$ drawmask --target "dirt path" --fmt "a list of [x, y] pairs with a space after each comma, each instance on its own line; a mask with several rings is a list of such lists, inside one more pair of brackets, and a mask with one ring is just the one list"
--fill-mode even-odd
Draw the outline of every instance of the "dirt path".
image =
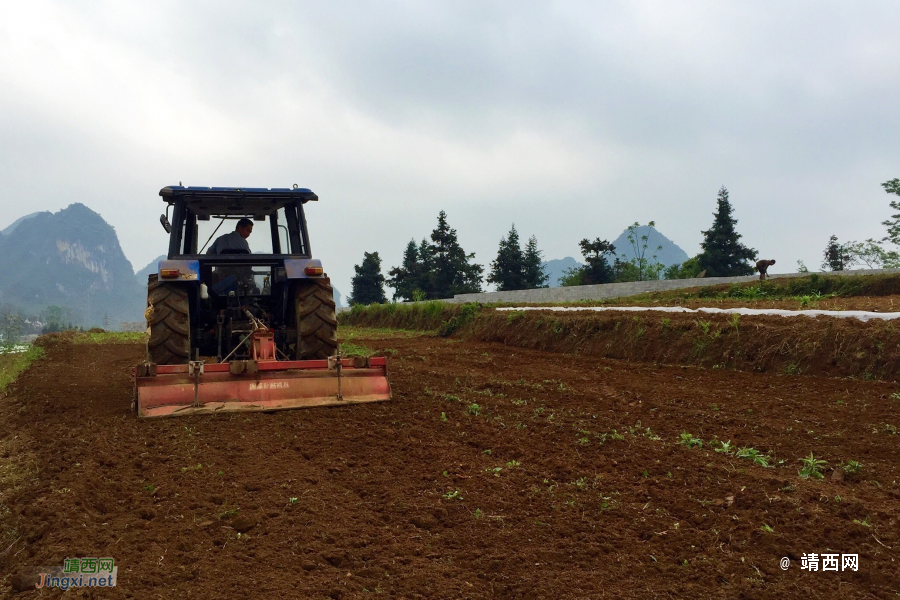
[[[29, 370], [0, 402], [0, 457], [31, 456], [36, 474], [7, 494], [0, 562], [5, 597], [38, 597], [36, 592], [13, 593], [13, 575], [34, 565], [60, 565], [67, 556], [113, 556], [119, 568], [118, 587], [85, 597], [166, 598], [368, 598], [647, 598], [651, 597], [844, 598], [893, 597], [900, 589], [900, 488], [897, 483], [900, 401], [890, 398], [897, 389], [887, 383], [654, 366], [416, 336], [355, 340], [388, 353], [395, 400], [384, 404], [273, 413], [138, 421], [129, 414], [129, 368], [143, 355], [140, 345], [57, 346]], [[859, 553], [859, 572], [801, 572], [803, 553]], [[712, 449], [715, 438], [758, 450], [786, 463], [769, 469]], [[798, 459], [811, 453], [827, 462], [824, 481], [800, 479]], [[863, 464], [859, 476], [833, 481], [831, 468], [851, 459]], [[683, 431], [703, 440], [702, 449], [677, 443]], [[784, 556], [792, 560], [786, 572], [778, 564]]]

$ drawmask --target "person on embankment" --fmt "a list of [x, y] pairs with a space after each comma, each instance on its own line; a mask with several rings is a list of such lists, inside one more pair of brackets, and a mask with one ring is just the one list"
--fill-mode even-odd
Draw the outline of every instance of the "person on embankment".
[[777, 262], [774, 260], [761, 260], [756, 263], [756, 268], [760, 275], [760, 281], [764, 280], [768, 277], [767, 272], [768, 267], [775, 264]]

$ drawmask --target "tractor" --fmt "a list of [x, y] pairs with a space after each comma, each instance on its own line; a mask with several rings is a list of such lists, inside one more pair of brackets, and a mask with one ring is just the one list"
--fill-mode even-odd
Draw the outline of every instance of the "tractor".
[[[135, 367], [135, 408], [140, 417], [225, 411], [268, 410], [386, 400], [390, 398], [385, 358], [344, 358], [338, 353], [334, 291], [320, 261], [312, 256], [304, 207], [319, 197], [306, 188], [258, 188], [184, 187], [180, 185], [163, 187], [159, 193], [168, 207], [159, 220], [169, 236], [167, 259], [159, 261], [157, 272], [149, 275], [146, 316], [148, 324], [147, 361]], [[237, 231], [257, 230], [242, 244], [219, 244], [213, 240], [236, 229], [228, 223], [239, 223]]]

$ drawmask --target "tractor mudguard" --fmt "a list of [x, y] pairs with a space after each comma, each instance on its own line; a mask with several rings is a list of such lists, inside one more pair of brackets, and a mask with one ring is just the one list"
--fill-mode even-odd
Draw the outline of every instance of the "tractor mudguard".
[[185, 281], [196, 282], [200, 280], [200, 264], [199, 260], [163, 260], [159, 261], [157, 273], [160, 282], [172, 282]]
[[288, 279], [316, 279], [324, 276], [321, 260], [309, 258], [310, 259], [285, 259], [284, 263], [286, 275]]

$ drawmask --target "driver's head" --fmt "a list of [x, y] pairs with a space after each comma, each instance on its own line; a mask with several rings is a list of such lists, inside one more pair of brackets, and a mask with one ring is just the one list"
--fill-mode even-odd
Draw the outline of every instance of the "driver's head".
[[242, 238], [247, 239], [252, 232], [253, 226], [253, 222], [249, 219], [243, 218], [238, 221], [236, 226], [236, 230]]

